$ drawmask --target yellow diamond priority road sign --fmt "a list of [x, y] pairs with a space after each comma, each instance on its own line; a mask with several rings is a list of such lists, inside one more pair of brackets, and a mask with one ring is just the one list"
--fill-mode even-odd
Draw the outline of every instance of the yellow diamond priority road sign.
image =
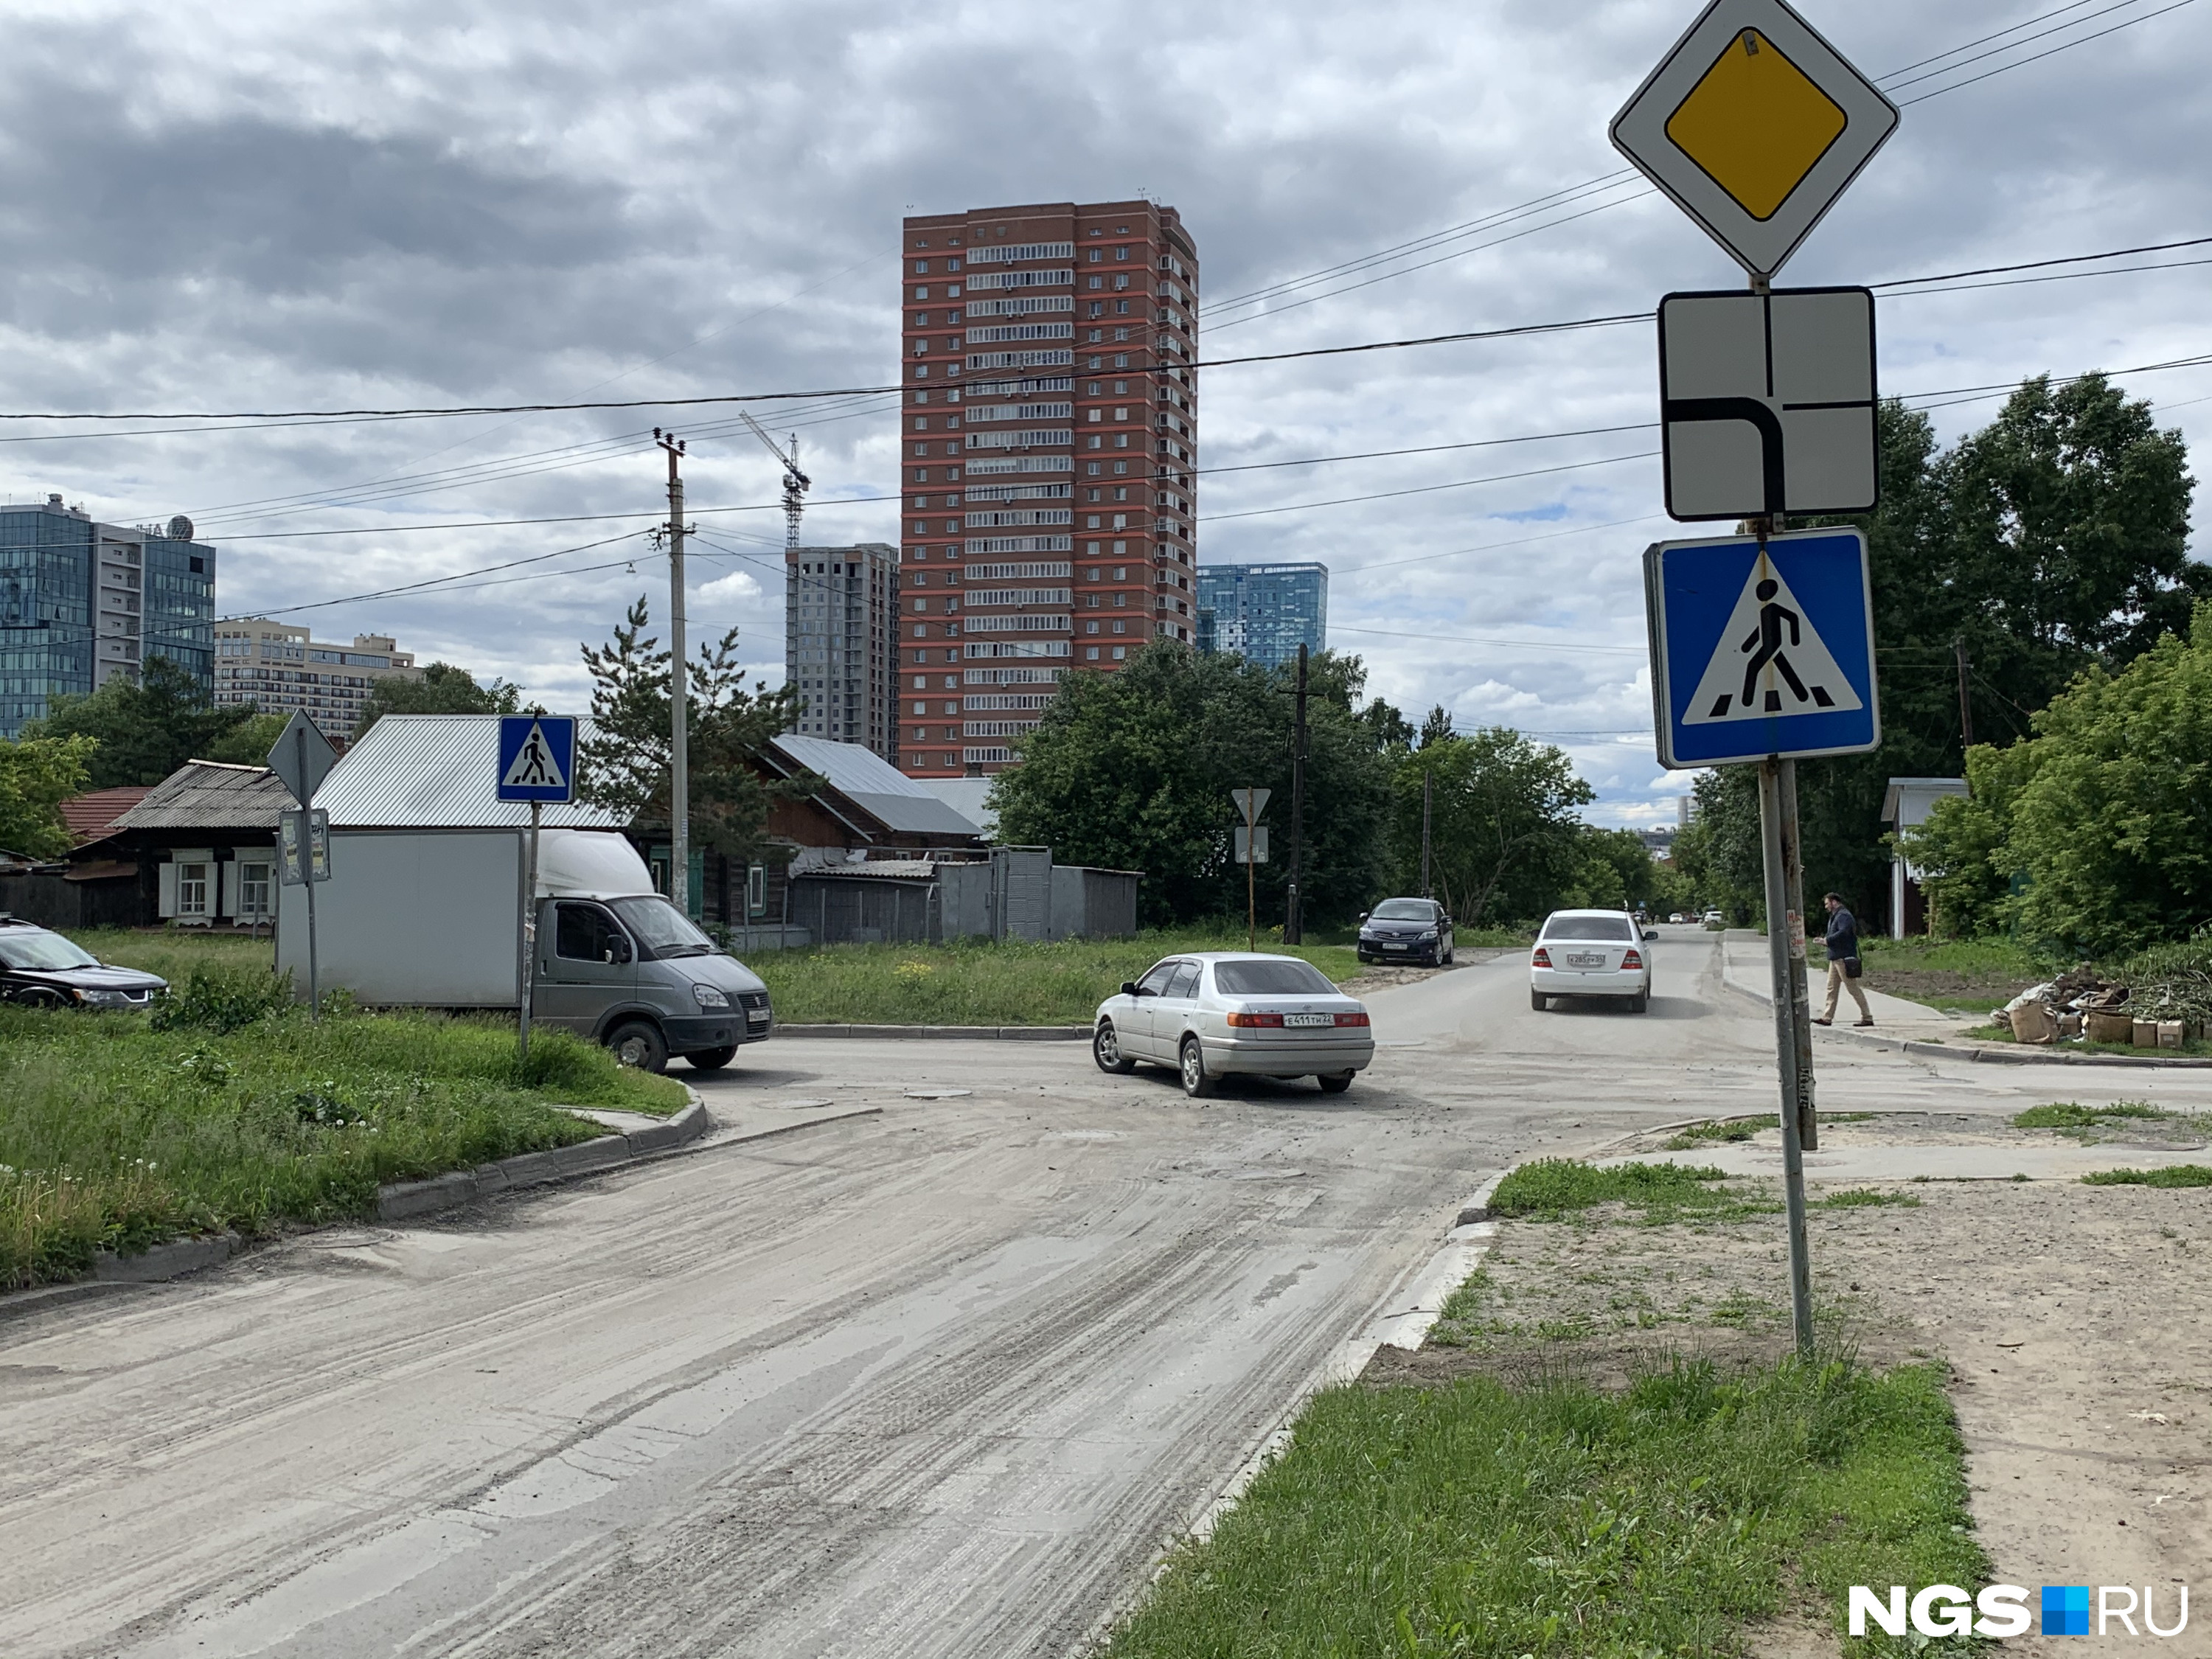
[[1782, 0], [1714, 0], [1616, 117], [1610, 129], [1614, 145], [1755, 276], [1771, 276], [1890, 135], [1899, 118], [1896, 108]]

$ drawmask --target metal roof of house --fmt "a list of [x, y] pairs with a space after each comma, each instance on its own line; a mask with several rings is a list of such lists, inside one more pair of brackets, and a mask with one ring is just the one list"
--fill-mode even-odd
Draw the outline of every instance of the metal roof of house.
[[[521, 828], [530, 822], [527, 805], [497, 801], [498, 714], [391, 714], [382, 717], [350, 749], [319, 791], [314, 805], [328, 811], [333, 828]], [[619, 830], [623, 817], [611, 808], [580, 804], [544, 808], [542, 822], [549, 827]], [[579, 742], [592, 729], [587, 721], [579, 723]]]
[[152, 791], [146, 786], [125, 786], [92, 791], [60, 802], [59, 810], [74, 842], [81, 843], [104, 836], [122, 814], [141, 803]]
[[916, 781], [966, 819], [977, 825], [985, 837], [995, 837], [998, 815], [988, 803], [988, 795], [994, 784], [994, 778], [933, 778]]
[[266, 768], [193, 759], [146, 793], [143, 799], [112, 820], [105, 833], [110, 835], [128, 830], [198, 830], [247, 829], [275, 832], [279, 812], [293, 803], [283, 784]]
[[935, 794], [862, 745], [785, 733], [770, 740], [773, 747], [792, 763], [823, 778], [831, 787], [896, 833], [941, 834], [981, 836], [979, 827]]

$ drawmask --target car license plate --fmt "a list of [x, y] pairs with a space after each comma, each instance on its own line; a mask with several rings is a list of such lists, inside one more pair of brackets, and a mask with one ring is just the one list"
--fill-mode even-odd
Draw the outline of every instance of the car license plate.
[[1568, 953], [1564, 958], [1567, 965], [1578, 968], [1601, 968], [1606, 965], [1606, 956], [1602, 953]]
[[769, 1011], [763, 1009], [749, 1009], [746, 1016], [749, 1023], [758, 1024], [768, 1022], [770, 1017]]
[[1334, 1027], [1334, 1015], [1328, 1013], [1291, 1013], [1285, 1016], [1284, 1023], [1286, 1027]]
[[1403, 943], [1385, 942], [1382, 947], [1387, 951], [1403, 951], [1408, 947]]

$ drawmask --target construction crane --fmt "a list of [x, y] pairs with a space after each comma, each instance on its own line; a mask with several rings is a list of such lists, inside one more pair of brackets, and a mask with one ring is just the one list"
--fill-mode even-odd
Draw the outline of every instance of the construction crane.
[[782, 499], [787, 524], [787, 550], [795, 550], [801, 545], [801, 521], [805, 495], [811, 482], [798, 464], [799, 446], [795, 433], [790, 436], [788, 453], [778, 446], [749, 412], [739, 411], [742, 421], [781, 463], [783, 473]]

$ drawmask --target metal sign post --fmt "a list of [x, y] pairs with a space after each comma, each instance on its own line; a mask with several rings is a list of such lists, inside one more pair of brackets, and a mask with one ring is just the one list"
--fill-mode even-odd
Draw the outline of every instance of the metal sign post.
[[1770, 758], [1759, 763], [1759, 792], [1771, 1002], [1776, 1030], [1780, 1090], [1778, 1119], [1782, 1133], [1792, 1312], [1796, 1346], [1802, 1354], [1812, 1351], [1814, 1336], [1804, 1197], [1802, 1124], [1811, 1103], [1802, 1096], [1796, 1010], [1802, 984], [1803, 938], [1801, 918], [1790, 911], [1785, 862], [1794, 864], [1796, 849], [1785, 837], [1785, 822], [1795, 827], [1795, 761]]
[[283, 815], [297, 821], [285, 849], [285, 883], [305, 885], [307, 926], [307, 948], [311, 1021], [320, 1019], [315, 886], [329, 877], [327, 815], [312, 811], [313, 794], [337, 763], [339, 753], [304, 712], [295, 712], [268, 755], [267, 763], [300, 805], [299, 813]]
[[1271, 790], [1249, 787], [1231, 792], [1245, 820], [1234, 850], [1246, 868], [1248, 881], [1248, 950], [1256, 950], [1256, 890], [1255, 864], [1265, 858], [1264, 832], [1258, 830], [1256, 819], [1273, 793]]
[[574, 717], [540, 715], [501, 716], [495, 794], [499, 801], [527, 802], [531, 811], [522, 852], [518, 908], [518, 1063], [526, 1063], [530, 1028], [533, 1018], [538, 915], [537, 887], [543, 809], [545, 804], [568, 804], [574, 796], [577, 720]]

